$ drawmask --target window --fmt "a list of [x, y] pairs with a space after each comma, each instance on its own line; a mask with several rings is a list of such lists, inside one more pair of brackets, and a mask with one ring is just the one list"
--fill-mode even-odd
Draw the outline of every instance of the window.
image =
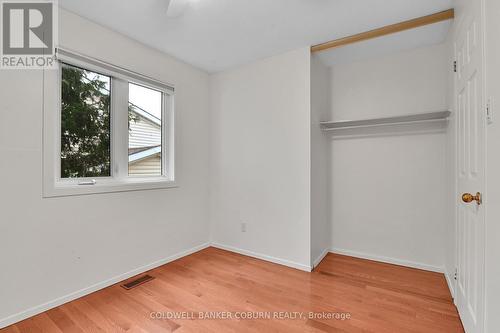
[[49, 71], [45, 81], [44, 126], [44, 196], [56, 196], [175, 187], [174, 170], [174, 143], [173, 88], [161, 82], [101, 61], [64, 50], [58, 50], [59, 69], [55, 71]]
[[161, 157], [162, 149], [162, 132], [161, 128], [162, 124], [162, 93], [156, 90], [135, 84], [129, 82], [129, 138], [128, 142], [129, 170], [129, 175], [142, 176], [153, 176], [161, 175], [162, 165]]
[[78, 178], [111, 176], [111, 158], [110, 135], [111, 131], [110, 116], [110, 88], [111, 78], [94, 72], [63, 64], [62, 68], [61, 91], [61, 178]]

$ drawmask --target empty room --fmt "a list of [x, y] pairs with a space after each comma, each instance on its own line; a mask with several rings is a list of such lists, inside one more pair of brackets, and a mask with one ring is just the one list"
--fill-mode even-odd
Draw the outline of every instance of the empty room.
[[0, 333], [65, 332], [205, 332], [500, 333], [500, 150], [500, 0], [0, 0]]

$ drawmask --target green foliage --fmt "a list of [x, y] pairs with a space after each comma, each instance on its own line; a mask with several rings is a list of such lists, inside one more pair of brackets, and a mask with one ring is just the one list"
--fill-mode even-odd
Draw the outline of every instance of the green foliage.
[[110, 130], [110, 107], [109, 78], [77, 68], [64, 65], [62, 72], [62, 101], [61, 124], [61, 178], [86, 177], [103, 177], [111, 175]]

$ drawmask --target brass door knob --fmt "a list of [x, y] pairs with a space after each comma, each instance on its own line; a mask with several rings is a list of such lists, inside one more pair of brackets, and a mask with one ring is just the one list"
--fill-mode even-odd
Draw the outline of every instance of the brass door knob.
[[478, 205], [481, 205], [482, 203], [481, 193], [477, 191], [476, 195], [473, 195], [469, 193], [464, 193], [462, 196], [462, 201], [466, 203], [471, 203], [472, 201], [476, 201]]

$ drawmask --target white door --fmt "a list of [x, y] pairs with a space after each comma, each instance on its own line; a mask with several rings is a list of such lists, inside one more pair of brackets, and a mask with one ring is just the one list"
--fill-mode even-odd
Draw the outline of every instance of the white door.
[[479, 333], [484, 331], [484, 278], [485, 248], [485, 223], [484, 204], [481, 197], [485, 187], [485, 136], [486, 132], [484, 86], [483, 0], [458, 0], [456, 10], [457, 29], [454, 41], [457, 71], [455, 82], [455, 88], [458, 149], [457, 153], [458, 161], [458, 191], [457, 202], [458, 206], [457, 233], [457, 291], [455, 300], [464, 326], [467, 333]]

